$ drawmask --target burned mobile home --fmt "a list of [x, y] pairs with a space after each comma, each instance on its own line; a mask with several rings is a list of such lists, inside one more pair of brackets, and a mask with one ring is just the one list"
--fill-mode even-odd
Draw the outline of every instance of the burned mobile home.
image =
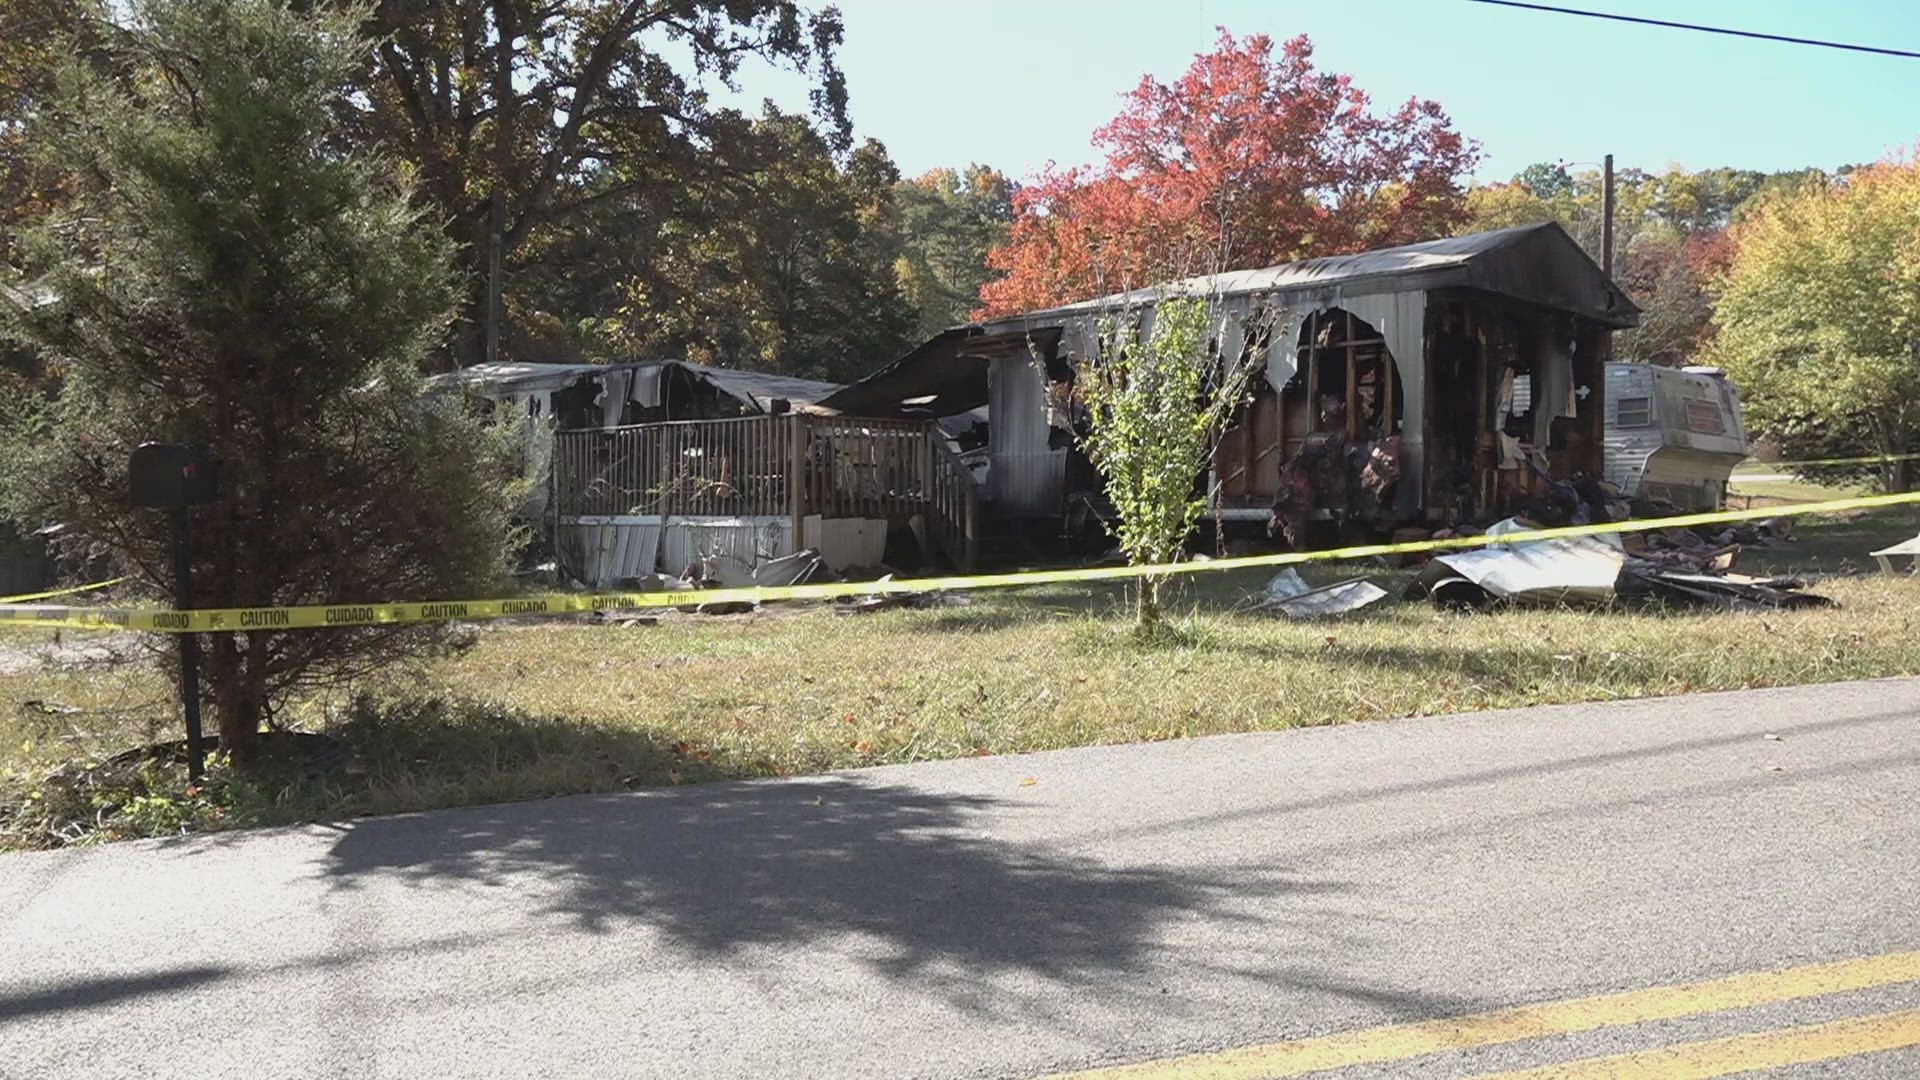
[[1101, 321], [1129, 311], [1145, 324], [1159, 295], [1194, 295], [1213, 299], [1225, 317], [1220, 348], [1260, 367], [1251, 402], [1238, 415], [1205, 479], [1213, 513], [1224, 521], [1265, 522], [1271, 513], [1297, 527], [1311, 521], [1375, 529], [1404, 524], [1440, 525], [1503, 518], [1565, 479], [1601, 477], [1604, 463], [1604, 363], [1612, 331], [1636, 325], [1637, 308], [1559, 226], [1546, 223], [1254, 270], [1232, 272], [951, 329], [885, 368], [822, 399], [822, 408], [873, 416], [950, 418], [986, 407], [988, 520], [1003, 528], [1075, 529], [1098, 500], [1100, 484], [1071, 437], [1073, 372], [1097, 350]]
[[830, 569], [877, 564], [904, 545], [912, 558], [968, 564], [978, 505], [974, 483], [933, 420], [895, 417], [864, 419], [822, 411], [816, 404], [840, 389], [837, 384], [667, 360], [616, 364], [483, 364], [438, 377], [436, 385], [525, 420], [526, 468], [534, 490], [522, 514], [551, 538], [556, 560], [569, 577], [591, 587], [610, 587], [660, 571], [677, 574], [691, 564], [720, 557], [751, 568], [812, 548]]

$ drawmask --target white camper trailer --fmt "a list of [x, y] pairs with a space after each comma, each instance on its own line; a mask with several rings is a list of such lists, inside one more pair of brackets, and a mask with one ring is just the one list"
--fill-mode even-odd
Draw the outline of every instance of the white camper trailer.
[[1669, 368], [1646, 364], [1610, 363], [1606, 365], [1604, 476], [1630, 497], [1661, 499], [1688, 510], [1720, 509], [1724, 504], [1728, 481], [1735, 466], [1747, 457], [1749, 450], [1735, 389], [1718, 368]]

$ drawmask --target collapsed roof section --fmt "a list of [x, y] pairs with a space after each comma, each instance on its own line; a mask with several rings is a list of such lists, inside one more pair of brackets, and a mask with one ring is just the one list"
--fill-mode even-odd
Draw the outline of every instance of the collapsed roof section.
[[842, 389], [840, 384], [765, 373], [720, 368], [677, 360], [654, 360], [611, 364], [541, 364], [500, 362], [479, 364], [434, 378], [437, 385], [456, 386], [496, 399], [544, 394], [550, 395], [592, 384], [600, 386], [599, 398], [611, 397], [648, 406], [662, 404], [663, 388], [670, 380], [681, 379], [705, 386], [738, 402], [745, 413], [769, 413], [775, 411], [774, 401], [785, 401], [794, 407], [807, 407]]
[[988, 404], [987, 371], [991, 358], [1034, 348], [1042, 352], [1060, 337], [1058, 327], [1037, 327], [1024, 334], [989, 334], [977, 325], [947, 329], [898, 360], [818, 401], [819, 409], [843, 415], [873, 417], [948, 417], [975, 410]]

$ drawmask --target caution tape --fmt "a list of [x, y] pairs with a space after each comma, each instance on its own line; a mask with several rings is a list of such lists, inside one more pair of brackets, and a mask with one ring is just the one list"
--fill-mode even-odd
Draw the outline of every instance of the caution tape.
[[[1900, 461], [1920, 460], [1920, 452], [1897, 455], [1877, 455], [1847, 458], [1811, 459], [1807, 460], [1770, 462], [1754, 458], [1746, 458], [1741, 464], [1754, 464], [1782, 470], [1810, 467], [1849, 465], [1889, 464]], [[1741, 478], [1736, 474], [1733, 479], [1737, 480]]]
[[1078, 568], [979, 575], [793, 585], [581, 594], [551, 594], [502, 599], [178, 610], [0, 604], [0, 624], [161, 632], [264, 632], [581, 614], [626, 609], [654, 609], [728, 603], [834, 599], [882, 594], [908, 594], [1131, 579], [1347, 560], [1611, 534], [1644, 532], [1752, 520], [1840, 512], [1920, 503], [1920, 492], [1857, 497], [1788, 506], [1734, 510], [1507, 533], [1496, 537], [1478, 535], [1160, 564]]
[[118, 577], [109, 580], [64, 588], [0, 598], [0, 605], [16, 604], [108, 588], [124, 581], [125, 577]]

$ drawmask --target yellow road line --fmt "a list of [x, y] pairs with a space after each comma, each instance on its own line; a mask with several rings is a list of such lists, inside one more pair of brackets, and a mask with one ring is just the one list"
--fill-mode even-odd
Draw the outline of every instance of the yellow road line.
[[1371, 1063], [1378, 1063], [1556, 1035], [1676, 1018], [1920, 980], [1920, 950], [1734, 976], [1690, 984], [1645, 989], [1261, 1045], [1062, 1075], [1058, 1080], [1259, 1080]]
[[1530, 1069], [1484, 1075], [1477, 1080], [1698, 1080], [1920, 1046], [1920, 1009], [1915, 1009], [1594, 1058]]

